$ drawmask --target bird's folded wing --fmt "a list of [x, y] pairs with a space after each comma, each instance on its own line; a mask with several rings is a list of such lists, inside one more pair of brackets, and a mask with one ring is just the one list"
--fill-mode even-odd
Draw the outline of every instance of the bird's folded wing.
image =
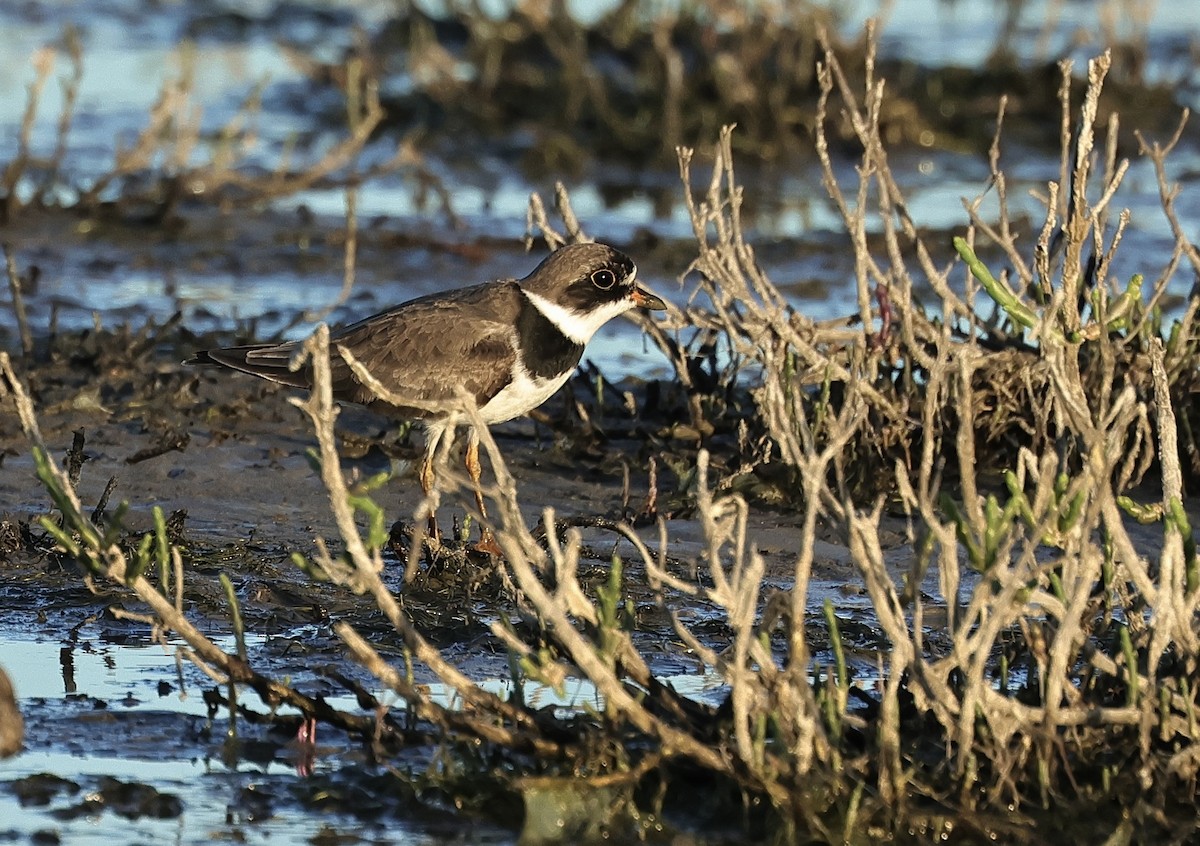
[[346, 349], [373, 378], [394, 396], [382, 403], [403, 416], [426, 417], [431, 404], [456, 402], [462, 388], [482, 406], [508, 382], [514, 357], [515, 322], [520, 293], [514, 287], [491, 285], [461, 290], [450, 296], [423, 298], [392, 312], [387, 312], [354, 325], [336, 334], [331, 343], [335, 394], [343, 399], [370, 405], [378, 404], [376, 395], [337, 353], [338, 348]]

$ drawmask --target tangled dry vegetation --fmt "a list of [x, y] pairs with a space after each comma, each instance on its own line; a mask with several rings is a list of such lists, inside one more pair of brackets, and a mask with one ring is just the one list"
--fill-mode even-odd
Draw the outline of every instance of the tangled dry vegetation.
[[[420, 205], [431, 197], [452, 220], [451, 198], [424, 158], [426, 148], [465, 162], [495, 143], [524, 150], [526, 169], [539, 175], [577, 173], [593, 160], [659, 165], [673, 163], [676, 147], [736, 122], [735, 147], [759, 161], [782, 161], [811, 154], [820, 89], [815, 60], [831, 47], [858, 88], [872, 36], [840, 37], [839, 12], [823, 3], [706, 1], [676, 5], [623, 0], [593, 20], [581, 22], [567, 3], [518, 0], [486, 15], [475, 0], [454, 0], [436, 6], [402, 1], [374, 33], [361, 33], [336, 63], [318, 63], [300, 46], [282, 48], [317, 90], [335, 91], [332, 100], [305, 100], [315, 153], [295, 138], [280, 139], [263, 132], [265, 82], [250, 89], [235, 114], [221, 125], [207, 124], [194, 88], [195, 48], [185, 43], [179, 49], [180, 74], [166, 82], [137, 137], [117, 149], [109, 169], [83, 178], [71, 168], [71, 139], [85, 59], [78, 31], [67, 27], [59, 44], [38, 50], [14, 155], [0, 173], [0, 223], [11, 222], [25, 209], [62, 205], [81, 215], [149, 227], [179, 222], [181, 206], [201, 201], [230, 211], [313, 188], [352, 187], [384, 173], [402, 172]], [[1056, 143], [1056, 67], [1047, 60], [1033, 71], [1021, 66], [1011, 42], [1029, 21], [1030, 3], [1009, 1], [996, 43], [986, 46], [988, 70], [932, 67], [891, 59], [880, 62], [892, 92], [879, 106], [880, 135], [890, 144], [982, 150], [997, 101], [1008, 93], [1010, 134], [1039, 146]], [[1097, 16], [1095, 38], [1113, 47], [1114, 67], [1101, 117], [1120, 110], [1133, 125], [1160, 132], [1177, 105], [1174, 80], [1146, 80], [1150, 6], [1133, 0], [1107, 0]], [[196, 7], [185, 30], [238, 29], [250, 13]], [[831, 115], [820, 131], [838, 149], [857, 150], [858, 130], [839, 113]], [[359, 162], [366, 146], [388, 134], [400, 137], [394, 151]], [[54, 120], [55, 142], [40, 151], [31, 142], [37, 121]], [[44, 115], [43, 94], [56, 77], [63, 94], [60, 114]], [[1059, 21], [1053, 8], [1041, 22], [1037, 40], [1044, 52]], [[281, 147], [268, 169], [264, 147]], [[432, 141], [450, 138], [449, 150]]]
[[[625, 0], [582, 24], [565, 3], [519, 0], [484, 15], [473, 0], [438, 4], [399, 3], [391, 20], [360, 50], [382, 78], [400, 77], [411, 83], [385, 101], [389, 122], [409, 129], [527, 145], [526, 164], [537, 173], [561, 174], [579, 170], [595, 158], [670, 165], [678, 145], [716, 136], [723, 124], [737, 123], [736, 149], [754, 160], [783, 161], [812, 153], [814, 107], [821, 94], [815, 64], [842, 23], [837, 5], [802, 2], [700, 2], [677, 4]], [[880, 106], [880, 130], [889, 144], [982, 150], [997, 99], [1007, 91], [1012, 97], [1017, 136], [1042, 146], [1055, 144], [1057, 72], [1049, 60], [1032, 73], [1018, 58], [1012, 43], [1021, 27], [1035, 26], [1027, 2], [1003, 3], [1005, 22], [994, 45], [979, 45], [988, 54], [987, 73], [965, 68], [936, 68], [890, 59], [883, 63], [891, 94]], [[1162, 115], [1175, 109], [1170, 85], [1148, 85], [1142, 74], [1146, 59], [1147, 6], [1126, 0], [1106, 2], [1097, 22], [1105, 43], [1117, 47], [1110, 97], [1140, 126], [1159, 128]], [[837, 39], [836, 54], [858, 86], [871, 36]], [[838, 114], [822, 127], [832, 144], [854, 149], [857, 132]], [[1038, 42], [1049, 43], [1057, 21], [1054, 10], [1044, 15]]]
[[[1183, 502], [1185, 476], [1196, 476], [1190, 399], [1197, 373], [1196, 298], [1168, 330], [1157, 307], [1180, 262], [1200, 276], [1200, 255], [1178, 225], [1164, 162], [1171, 145], [1144, 144], [1159, 173], [1164, 210], [1176, 237], [1174, 250], [1150, 284], [1112, 279], [1108, 269], [1129, 217], [1113, 212], [1126, 166], [1115, 157], [1115, 127], [1095, 124], [1109, 57], [1091, 62], [1083, 102], [1072, 101], [1068, 65], [1059, 91], [1064, 128], [1061, 176], [1047, 187], [1045, 222], [1036, 237], [1023, 239], [1008, 219], [999, 132], [991, 159], [1000, 217], [986, 220], [971, 201], [957, 261], [921, 236], [892, 177], [880, 128], [885, 99], [869, 53], [862, 89], [852, 86], [828, 47], [818, 71], [817, 152], [857, 262], [858, 320], [819, 326], [793, 310], [759, 267], [741, 229], [731, 130], [722, 132], [708, 189], [694, 194], [691, 150], [678, 154], [697, 242], [698, 297], [676, 324], [719, 335], [755, 379], [744, 463], [790, 467], [801, 533], [790, 588], [767, 594], [743, 496], [723, 493], [708, 451], [697, 454], [695, 502], [707, 545], [695, 580], [631, 530], [621, 529], [636, 555], [613, 563], [612, 580], [593, 595], [580, 584], [580, 533], [556, 531], [548, 509], [545, 539], [531, 535], [518, 510], [516, 488], [491, 438], [482, 439], [497, 473], [493, 512], [511, 594], [536, 634], [499, 619], [489, 629], [510, 649], [517, 688], [583, 677], [598, 691], [599, 710], [556, 714], [480, 688], [431, 644], [381, 578], [387, 536], [366, 487], [346, 487], [334, 444], [325, 329], [305, 346], [319, 379], [304, 408], [320, 443], [318, 462], [343, 539], [303, 565], [319, 577], [373, 597], [402, 640], [408, 660], [430, 668], [458, 697], [458, 708], [437, 702], [344, 620], [335, 626], [349, 653], [405, 702], [408, 713], [344, 714], [255, 669], [246, 655], [220, 651], [183, 613], [187, 564], [169, 542], [164, 521], [131, 552], [118, 545], [119, 527], [94, 525], [39, 437], [34, 410], [6, 356], [0, 361], [61, 521], [42, 521], [65, 553], [142, 600], [152, 623], [178, 633], [211, 675], [364, 737], [383, 759], [402, 742], [436, 737], [491, 774], [496, 759], [529, 776], [506, 787], [553, 800], [571, 825], [650, 835], [655, 811], [675, 792], [711, 796], [756, 835], [858, 841], [913, 832], [1048, 840], [1047, 827], [1087, 824], [1095, 840], [1188, 835], [1195, 825], [1193, 808], [1197, 772], [1197, 607], [1200, 602], [1200, 563]], [[834, 525], [847, 544], [888, 647], [878, 655], [878, 677], [864, 677], [847, 663], [834, 614], [811, 608], [814, 545], [822, 525]], [[624, 593], [633, 579], [644, 580], [679, 640], [726, 686], [720, 708], [697, 704], [658, 680], [637, 647]], [[719, 428], [723, 395], [694, 385], [693, 348], [657, 328], [687, 390], [696, 431]], [[838, 182], [827, 149], [834, 106], [863, 149], [858, 185]], [[912, 564], [898, 580], [884, 563], [880, 523], [890, 509], [908, 517]], [[729, 645], [717, 650], [677, 612], [681, 598], [727, 623]], [[1140, 549], [1129, 533], [1129, 514], [1161, 526], [1161, 547]], [[825, 618], [833, 649], [815, 655], [811, 631]], [[599, 822], [586, 798], [592, 790], [614, 799]], [[917, 281], [932, 287], [940, 303], [918, 303]]]
[[[1000, 218], [991, 222], [978, 215], [981, 197], [966, 205], [972, 225], [954, 242], [964, 264], [940, 263], [908, 215], [893, 178], [879, 129], [882, 83], [868, 75], [864, 93], [852, 90], [834, 58], [822, 66], [820, 120], [838, 97], [864, 148], [862, 179], [849, 193], [837, 182], [823, 135], [817, 137], [825, 184], [840, 209], [856, 256], [860, 319], [856, 328], [816, 325], [789, 308], [756, 264], [738, 219], [740, 199], [726, 133], [707, 192], [689, 200], [700, 252], [694, 265], [709, 306], [690, 311], [688, 321], [720, 331], [744, 360], [762, 365], [755, 403], [778, 456], [796, 470], [809, 545], [800, 550], [787, 615], [778, 623], [786, 648], [768, 651], [750, 637], [763, 631], [737, 618], [737, 604], [719, 600], [722, 566], [741, 576], [748, 559], [733, 533], [714, 520], [709, 561], [717, 587], [710, 595], [728, 610], [747, 650], [714, 657], [723, 676], [731, 681], [735, 739], [750, 740], [756, 717], [769, 720], [768, 738], [783, 740], [784, 762], [769, 756], [758, 774], [788, 772], [796, 792], [815, 772], [851, 771], [870, 784], [869, 800], [845, 786], [844, 820], [870, 813], [902, 816], [920, 807], [914, 796], [938, 797], [963, 809], [1064, 807], [1122, 797], [1117, 783], [1146, 799], [1123, 819], [1110, 821], [1125, 839], [1149, 808], [1192, 802], [1195, 763], [1196, 615], [1200, 569], [1182, 495], [1196, 468], [1192, 395], [1197, 375], [1195, 290], [1178, 320], [1165, 333], [1158, 305], [1181, 262], [1200, 277], [1200, 255], [1178, 224], [1163, 162], [1178, 137], [1165, 145], [1141, 143], [1159, 176], [1164, 212], [1176, 239], [1172, 253], [1145, 295], [1142, 278], [1111, 278], [1108, 269], [1129, 217], [1112, 212], [1127, 163], [1115, 159], [1115, 119], [1103, 128], [1101, 155], [1095, 157], [1096, 113], [1110, 57], [1091, 62], [1082, 104], [1070, 102], [1069, 65], [1060, 88], [1065, 128], [1078, 113], [1080, 129], [1062, 136], [1062, 178], [1049, 185], [1047, 214], [1030, 256], [1008, 218], [999, 132], [992, 150], [992, 190], [998, 194]], [[881, 692], [860, 708], [843, 709], [851, 695], [833, 672], [825, 686], [799, 683], [797, 668], [811, 668], [803, 630], [813, 531], [820, 518], [842, 527], [890, 648], [882, 670]], [[885, 568], [879, 521], [889, 507], [903, 510], [912, 522], [913, 565], [899, 585]], [[1139, 549], [1128, 534], [1128, 514], [1162, 525], [1162, 549]], [[937, 583], [945, 625], [929, 624], [925, 577]], [[916, 303], [917, 280], [925, 281], [940, 297], [940, 309]], [[1158, 472], [1150, 502], [1134, 502], [1130, 489]], [[884, 480], [895, 489], [864, 501], [865, 479]], [[1005, 273], [994, 273], [975, 253], [985, 248]], [[759, 761], [751, 745], [734, 746], [743, 761]], [[847, 757], [847, 742], [864, 743], [869, 753]], [[690, 183], [690, 153], [682, 152], [684, 183]], [[964, 582], [963, 564], [982, 577]]]
[[[181, 72], [163, 84], [141, 130], [131, 144], [116, 148], [110, 168], [85, 179], [72, 172], [71, 137], [85, 60], [77, 31], [67, 28], [60, 45], [44, 47], [33, 56], [34, 78], [29, 87], [14, 154], [0, 173], [0, 224], [10, 224], [27, 211], [56, 207], [69, 208], [80, 217], [117, 221], [136, 226], [169, 226], [178, 221], [181, 207], [189, 202], [208, 202], [226, 210], [260, 203], [316, 187], [346, 187], [349, 195], [358, 183], [389, 172], [407, 171], [421, 189], [434, 191], [445, 200], [443, 190], [406, 139], [397, 144], [393, 154], [364, 168], [358, 159], [385, 117], [376, 80], [369, 75], [362, 59], [351, 58], [338, 70], [344, 111], [338, 118], [338, 137], [312, 157], [297, 149], [286, 150], [269, 173], [258, 165], [261, 155], [262, 86], [253, 88], [231, 119], [216, 128], [203, 126], [203, 109], [194, 89], [195, 54], [183, 48], [180, 52]], [[38, 151], [32, 143], [33, 129], [42, 116], [44, 90], [62, 63], [70, 67], [59, 79], [64, 99], [55, 121], [55, 142], [51, 150]]]

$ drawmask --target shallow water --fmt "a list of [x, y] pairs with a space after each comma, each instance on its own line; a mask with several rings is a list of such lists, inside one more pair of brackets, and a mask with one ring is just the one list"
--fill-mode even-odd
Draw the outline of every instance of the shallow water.
[[[106, 844], [117, 833], [128, 841], [206, 843], [221, 839], [252, 843], [293, 842], [337, 831], [376, 843], [413, 844], [462, 842], [462, 829], [448, 838], [427, 820], [408, 820], [392, 811], [385, 820], [361, 817], [352, 809], [306, 809], [296, 784], [338, 777], [345, 767], [384, 772], [360, 761], [336, 730], [319, 730], [316, 756], [301, 773], [302, 757], [296, 744], [242, 724], [239, 744], [232, 740], [226, 712], [211, 718], [200, 694], [211, 682], [190, 661], [177, 659], [178, 642], [150, 643], [131, 638], [118, 643], [104, 643], [104, 629], [93, 624], [76, 629], [77, 642], [69, 647], [52, 638], [28, 639], [10, 629], [0, 641], [0, 654], [20, 699], [27, 724], [25, 747], [19, 756], [0, 762], [0, 811], [8, 841], [56, 836], [61, 843]], [[573, 712], [603, 706], [592, 685], [579, 680], [568, 680], [561, 693], [535, 683], [525, 684], [524, 699], [533, 708], [553, 707]], [[132, 812], [105, 779], [114, 779], [180, 799], [182, 811], [158, 820], [152, 811]], [[684, 695], [717, 705], [726, 691], [712, 672], [662, 677]], [[513, 843], [513, 833], [474, 822], [469, 842]], [[70, 784], [49, 790], [43, 802], [23, 800], [29, 784], [59, 778]], [[512, 694], [511, 680], [481, 680], [481, 687], [504, 697]], [[452, 707], [456, 697], [441, 684], [429, 684], [432, 700]], [[359, 711], [353, 696], [326, 695], [328, 703], [344, 711]], [[246, 646], [253, 662], [261, 659], [265, 638], [248, 635]], [[242, 693], [244, 704], [263, 711], [254, 693]], [[216, 639], [222, 650], [235, 651], [232, 638]], [[395, 698], [378, 689], [370, 691], [386, 703]], [[297, 713], [285, 706], [278, 713]]]

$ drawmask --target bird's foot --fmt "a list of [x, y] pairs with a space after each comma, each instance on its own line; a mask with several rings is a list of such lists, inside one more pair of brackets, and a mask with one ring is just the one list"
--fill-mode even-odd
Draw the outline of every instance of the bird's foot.
[[389, 541], [389, 549], [402, 561], [408, 561], [415, 544], [419, 554], [428, 564], [450, 551], [452, 547], [445, 542], [440, 532], [426, 530], [422, 531], [417, 527], [398, 521], [391, 526]]
[[493, 534], [489, 529], [482, 529], [480, 539], [473, 547], [474, 551], [480, 552], [492, 556], [503, 557], [504, 553], [497, 543]]

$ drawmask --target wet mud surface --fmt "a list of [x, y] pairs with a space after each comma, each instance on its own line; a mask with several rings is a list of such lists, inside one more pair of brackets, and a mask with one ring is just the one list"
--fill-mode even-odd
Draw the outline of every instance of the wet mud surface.
[[[314, 753], [297, 743], [300, 714], [275, 713], [248, 691], [240, 693], [238, 718], [230, 720], [228, 691], [176, 652], [182, 644], [136, 618], [147, 609], [118, 587], [90, 579], [59, 553], [36, 521], [53, 513], [15, 414], [7, 406], [0, 415], [0, 618], [6, 667], [15, 680], [27, 723], [25, 753], [6, 765], [0, 808], [21, 806], [24, 835], [69, 838], [98, 819], [134, 821], [147, 838], [171, 825], [233, 837], [356, 832], [354, 838], [383, 841], [466, 836], [506, 843], [521, 826], [520, 796], [502, 779], [477, 796], [478, 783], [457, 787], [427, 776], [438, 769], [436, 742], [380, 757], [338, 729], [320, 729]], [[124, 325], [38, 334], [34, 358], [17, 369], [35, 401], [43, 438], [61, 463], [80, 438], [83, 446], [77, 491], [102, 524], [127, 500], [123, 524], [129, 548], [153, 526], [152, 507], [161, 507], [184, 560], [184, 606], [190, 619], [231, 653], [237, 648], [222, 575], [232, 581], [247, 634], [247, 657], [255, 669], [351, 712], [397, 701], [347, 658], [332, 624], [347, 620], [397, 667], [406, 660], [398, 637], [370, 599], [309, 579], [291, 560], [292, 553], [313, 554], [317, 537], [339, 547], [327, 493], [305, 454], [316, 442], [301, 411], [288, 401], [300, 393], [236, 374], [181, 365], [194, 349], [232, 338], [193, 331], [188, 322], [134, 313]], [[694, 449], [670, 383], [597, 370], [593, 363], [533, 416], [494, 428], [497, 442], [518, 486], [526, 525], [536, 527], [547, 509], [584, 534], [580, 581], [590, 591], [607, 583], [614, 553], [626, 561], [636, 643], [656, 675], [703, 702], [718, 705], [725, 695], [697, 658], [681, 647], [638, 566], [636, 551], [608, 525], [629, 520], [652, 550], [659, 550], [658, 516], [664, 521], [671, 572], [689, 582], [705, 585], [703, 533], [693, 513]], [[407, 584], [401, 525], [412, 525], [421, 499], [415, 471], [423, 440], [417, 431], [348, 405], [337, 420], [344, 470], [351, 479], [390, 469], [397, 475], [376, 493], [398, 540], [386, 555], [385, 579], [421, 632], [459, 669], [491, 690], [511, 690], [509, 654], [488, 628], [503, 613], [519, 631], [536, 638], [536, 620], [522, 620], [493, 561], [483, 554], [427, 560]], [[870, 668], [877, 643], [869, 626], [851, 620], [857, 589], [849, 554], [832, 533], [817, 552], [813, 597], [834, 596], [847, 617], [844, 641]], [[752, 511], [750, 529], [768, 564], [767, 585], [789, 586], [800, 536], [793, 514], [763, 506]], [[678, 610], [704, 642], [721, 649], [730, 631], [704, 602]], [[444, 531], [458, 532], [472, 497], [464, 485], [443, 495], [439, 515]], [[595, 692], [569, 684], [565, 701], [548, 689], [526, 693], [534, 706], [585, 707]], [[899, 569], [909, 560], [901, 522], [891, 543]], [[419, 663], [413, 677], [437, 692], [441, 682]], [[473, 267], [473, 256], [448, 258]], [[597, 372], [607, 386], [597, 399]]]
[[[247, 688], [237, 692], [237, 717], [230, 718], [230, 693], [181, 655], [182, 644], [134, 617], [147, 611], [129, 592], [85, 575], [55, 550], [36, 520], [53, 513], [14, 413], [0, 413], [0, 662], [15, 679], [27, 728], [24, 753], [6, 764], [0, 808], [22, 808], [20, 836], [72, 838], [88, 825], [134, 824], [147, 839], [183, 828], [188, 843], [210, 836], [266, 841], [275, 835], [380, 842], [511, 842], [523, 824], [522, 798], [508, 779], [446, 779], [438, 744], [426, 736], [406, 750], [379, 750], [328, 725], [318, 728], [315, 749], [299, 743], [300, 713], [268, 708]], [[19, 370], [33, 393], [43, 437], [58, 461], [83, 437], [78, 492], [86, 510], [99, 507], [101, 523], [126, 499], [128, 546], [153, 527], [151, 508], [161, 507], [184, 559], [184, 606], [189, 618], [231, 655], [238, 648], [222, 575], [233, 583], [247, 634], [247, 657], [256, 670], [353, 714], [402, 703], [347, 657], [333, 624], [348, 621], [396, 667], [406, 662], [400, 639], [370, 599], [308, 578], [291, 560], [292, 553], [313, 554], [318, 536], [338, 547], [327, 494], [305, 455], [316, 439], [290, 398], [302, 393], [233, 374], [179, 364], [204, 338], [145, 319], [130, 328], [39, 337], [35, 361]], [[702, 529], [694, 512], [694, 443], [684, 438], [669, 387], [640, 379], [618, 380], [608, 401], [597, 402], [594, 376], [584, 371], [531, 418], [496, 427], [494, 436], [518, 485], [526, 525], [537, 526], [547, 508], [584, 533], [580, 581], [593, 594], [608, 582], [614, 553], [624, 560], [634, 642], [656, 676], [697, 701], [718, 707], [727, 692], [677, 639], [629, 544], [604, 525], [629, 520], [652, 551], [660, 549], [659, 525], [646, 514], [652, 503], [666, 530], [669, 568], [675, 576], [702, 587], [710, 584]], [[425, 560], [413, 581], [405, 583], [406, 548], [398, 541], [386, 554], [385, 579], [419, 629], [453, 665], [490, 690], [513, 693], [508, 652], [488, 627], [504, 614], [519, 632], [537, 640], [537, 621], [522, 618], [495, 564], [484, 554]], [[816, 544], [808, 628], [817, 663], [833, 661], [821, 605], [832, 599], [848, 663], [867, 690], [885, 648], [847, 547], [835, 531], [824, 531]], [[421, 449], [420, 434], [357, 407], [345, 406], [337, 420], [343, 468], [352, 479], [392, 468], [396, 474], [375, 496], [390, 521], [411, 525], [421, 501], [414, 468]], [[801, 535], [796, 515], [752, 495], [748, 532], [767, 564], [763, 593], [790, 588]], [[703, 601], [675, 597], [672, 606], [707, 646], [722, 649], [731, 639], [727, 623]], [[905, 520], [894, 515], [884, 520], [884, 547], [897, 584], [903, 582], [913, 557]], [[547, 688], [524, 691], [534, 707], [587, 708], [596, 693], [574, 682], [563, 697]], [[444, 530], [458, 529], [472, 499], [466, 486], [445, 493], [439, 515]], [[937, 584], [926, 584], [929, 648], [938, 650]], [[453, 699], [433, 673], [416, 663], [413, 678], [447, 701]], [[1148, 527], [1140, 539], [1150, 549], [1160, 535]], [[713, 440], [715, 466], [722, 464], [720, 435]], [[695, 827], [695, 815], [683, 811], [683, 828]]]

